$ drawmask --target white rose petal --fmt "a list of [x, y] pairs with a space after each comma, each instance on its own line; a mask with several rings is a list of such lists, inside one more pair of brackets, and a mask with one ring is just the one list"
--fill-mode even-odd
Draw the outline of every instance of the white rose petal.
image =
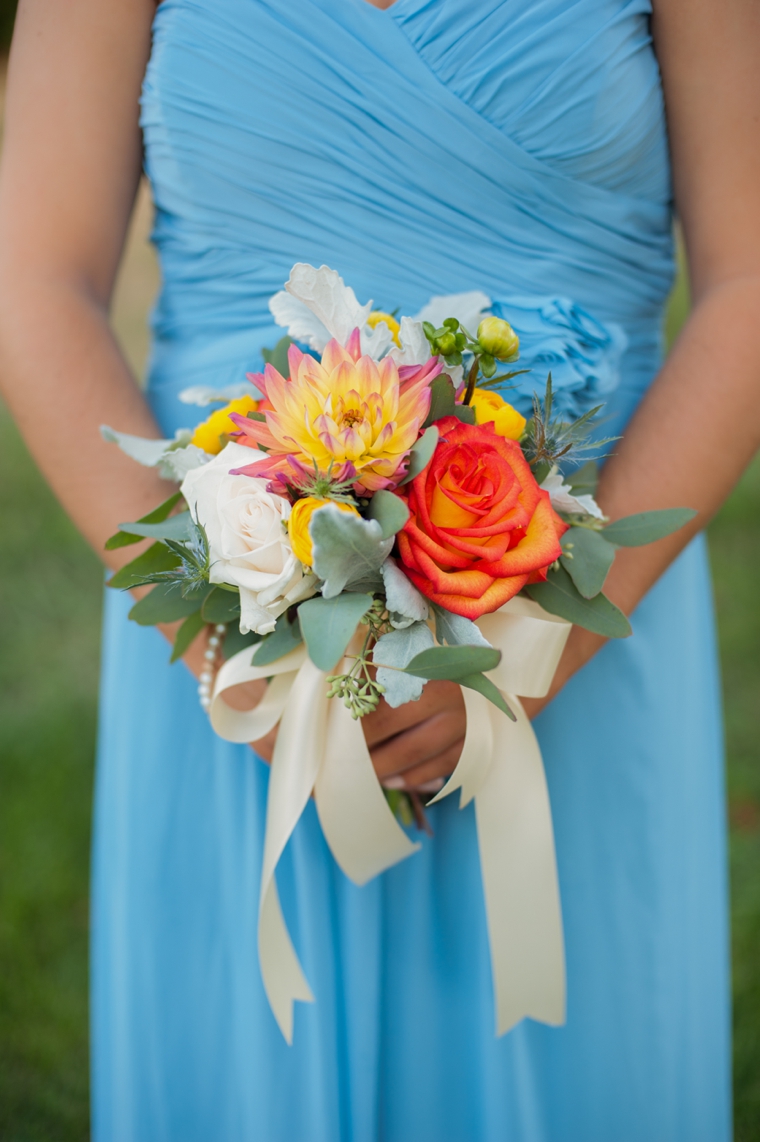
[[265, 455], [232, 441], [209, 463], [188, 473], [181, 488], [194, 519], [205, 528], [209, 543], [211, 564], [210, 581], [238, 586], [241, 597], [241, 632], [269, 633], [274, 627], [274, 620], [290, 606], [292, 595], [302, 589], [301, 599], [314, 593], [314, 586], [293, 554], [284, 524], [291, 511], [289, 501], [266, 490], [267, 480], [254, 477], [230, 474], [230, 469], [247, 466]]
[[553, 469], [540, 485], [543, 490], [548, 491], [552, 505], [556, 510], [572, 514], [585, 514], [601, 520], [605, 518], [598, 505], [590, 494], [575, 496], [570, 485], [564, 485], [562, 475]]

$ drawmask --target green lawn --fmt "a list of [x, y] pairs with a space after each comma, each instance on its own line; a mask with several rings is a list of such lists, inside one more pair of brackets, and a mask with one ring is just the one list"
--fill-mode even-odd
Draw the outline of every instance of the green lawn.
[[[0, 407], [0, 753], [0, 1139], [6, 1142], [84, 1142], [88, 1134], [86, 981], [88, 856], [93, 762], [101, 573], [97, 561], [73, 530], [35, 470], [5, 411]], [[760, 753], [756, 707], [760, 684], [760, 611], [755, 588], [760, 557], [760, 465], [756, 461], [712, 527], [711, 536], [720, 623], [728, 741], [734, 941], [736, 1142], [760, 1142]], [[671, 312], [671, 332], [681, 320], [688, 300], [681, 284]]]

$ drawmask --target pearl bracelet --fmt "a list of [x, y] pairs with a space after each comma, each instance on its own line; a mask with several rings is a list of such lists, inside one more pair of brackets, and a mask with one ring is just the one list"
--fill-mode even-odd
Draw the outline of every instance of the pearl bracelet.
[[213, 633], [209, 636], [206, 650], [204, 654], [205, 663], [199, 679], [198, 693], [200, 704], [204, 711], [208, 712], [210, 706], [214, 680], [218, 663], [217, 662], [220, 648], [226, 633], [226, 624], [217, 624], [213, 629]]

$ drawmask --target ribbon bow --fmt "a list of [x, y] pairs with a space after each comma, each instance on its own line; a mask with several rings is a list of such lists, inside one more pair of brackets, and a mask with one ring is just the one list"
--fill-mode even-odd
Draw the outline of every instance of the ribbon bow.
[[[564, 949], [551, 813], [541, 755], [533, 729], [517, 696], [542, 698], [548, 691], [571, 626], [530, 600], [516, 597], [498, 611], [477, 620], [484, 637], [502, 653], [501, 663], [489, 675], [518, 717], [514, 723], [478, 692], [462, 689], [468, 718], [464, 746], [457, 767], [434, 802], [461, 788], [460, 809], [474, 798], [494, 984], [497, 1034], [504, 1033], [526, 1016], [555, 1026], [565, 1021]], [[313, 791], [322, 830], [337, 863], [358, 886], [418, 850], [392, 814], [374, 770], [361, 727], [341, 703], [327, 698], [326, 674], [311, 663], [303, 644], [279, 660], [257, 668], [247, 647], [220, 667], [209, 712], [213, 728], [223, 739], [238, 743], [256, 742], [280, 722], [271, 768], [259, 905], [258, 946], [263, 983], [273, 1012], [288, 1044], [292, 1042], [293, 1000], [314, 1001], [282, 916], [275, 878], [276, 865]], [[261, 703], [248, 712], [234, 710], [224, 701], [224, 692], [234, 685], [263, 678], [271, 679]]]

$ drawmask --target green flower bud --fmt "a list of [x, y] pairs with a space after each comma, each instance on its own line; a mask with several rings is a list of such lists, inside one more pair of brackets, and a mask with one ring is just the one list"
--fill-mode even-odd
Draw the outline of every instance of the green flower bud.
[[456, 337], [452, 332], [448, 331], [437, 338], [437, 344], [439, 352], [445, 356], [456, 351], [457, 347], [456, 342]]
[[481, 321], [477, 333], [478, 340], [484, 352], [499, 360], [506, 361], [517, 359], [519, 351], [519, 338], [507, 321], [490, 315]]

